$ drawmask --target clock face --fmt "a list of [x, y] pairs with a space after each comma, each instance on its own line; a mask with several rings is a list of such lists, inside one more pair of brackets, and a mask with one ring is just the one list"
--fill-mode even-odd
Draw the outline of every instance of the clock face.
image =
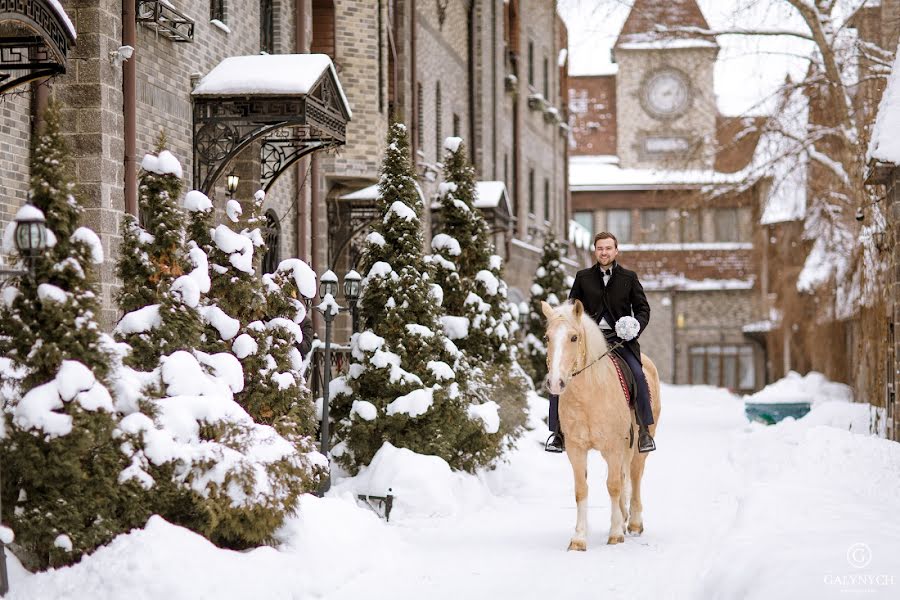
[[686, 110], [690, 101], [689, 85], [686, 77], [678, 71], [668, 69], [655, 72], [648, 79], [645, 84], [642, 96], [644, 106], [651, 115], [664, 118], [678, 116]]

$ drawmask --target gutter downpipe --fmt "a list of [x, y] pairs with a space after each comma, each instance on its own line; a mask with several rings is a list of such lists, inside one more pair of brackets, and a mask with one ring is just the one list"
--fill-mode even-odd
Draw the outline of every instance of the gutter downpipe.
[[[123, 79], [124, 155], [124, 191], [125, 211], [133, 216], [138, 217], [136, 165], [136, 59], [132, 58], [123, 62]], [[136, 2], [125, 0], [122, 3], [122, 17], [123, 21], [122, 40], [122, 46], [136, 47], [136, 16], [135, 12]]]
[[[299, 258], [312, 263], [312, 269], [316, 270], [315, 254], [312, 242], [310, 244], [310, 256], [306, 251], [306, 242], [309, 237], [308, 224], [308, 217], [311, 217], [314, 241], [316, 232], [315, 217], [315, 201], [310, 202], [310, 213], [307, 212], [306, 175], [309, 163], [309, 157], [305, 157], [298, 161], [296, 171], [297, 188], [296, 243], [296, 253]], [[295, 0], [295, 52], [299, 54], [308, 53], [310, 42], [308, 38], [306, 25], [307, 17], [307, 0]]]

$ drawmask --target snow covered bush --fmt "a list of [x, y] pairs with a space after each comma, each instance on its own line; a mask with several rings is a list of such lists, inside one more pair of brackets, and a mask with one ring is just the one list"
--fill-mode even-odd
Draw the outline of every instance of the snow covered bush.
[[32, 274], [15, 279], [5, 288], [0, 313], [0, 355], [8, 359], [3, 390], [3, 429], [0, 452], [3, 469], [2, 486], [3, 518], [15, 532], [14, 552], [29, 569], [42, 569], [74, 563], [85, 553], [111, 540], [115, 535], [145, 522], [149, 508], [141, 487], [131, 482], [120, 483], [117, 476], [128, 464], [113, 435], [118, 420], [110, 389], [110, 356], [103, 343], [97, 318], [100, 308], [97, 288], [91, 272], [104, 259], [98, 236], [78, 223], [82, 211], [68, 178], [71, 171], [70, 154], [59, 132], [59, 115], [54, 107], [47, 114], [45, 134], [36, 138], [31, 167], [31, 204], [22, 210], [37, 211], [45, 216], [49, 248], [34, 260]]
[[530, 291], [529, 314], [527, 318], [524, 345], [524, 364], [533, 381], [540, 384], [547, 375], [546, 356], [546, 348], [543, 342], [546, 328], [546, 323], [541, 308], [541, 302], [546, 301], [552, 306], [556, 306], [567, 299], [571, 284], [561, 264], [561, 248], [558, 240], [551, 236], [545, 240], [542, 257], [535, 273], [535, 278]]
[[[165, 385], [160, 398], [154, 401], [150, 410], [136, 411], [123, 418], [117, 431], [123, 450], [132, 461], [119, 477], [124, 481], [134, 481], [154, 492], [155, 511], [169, 520], [197, 531], [219, 545], [234, 548], [244, 548], [273, 541], [274, 533], [287, 516], [294, 513], [300, 494], [315, 488], [328, 463], [316, 450], [310, 438], [288, 440], [270, 426], [257, 423], [233, 399], [233, 394], [243, 389], [244, 379], [240, 364], [233, 354], [225, 353], [212, 355], [180, 351], [162, 358], [160, 367], [152, 376], [159, 376]], [[121, 380], [139, 380], [146, 376], [122, 367]]]
[[351, 338], [352, 358], [349, 377], [336, 379], [332, 401], [336, 444], [333, 453], [337, 461], [352, 472], [368, 464], [385, 441], [418, 453], [440, 456], [456, 469], [473, 470], [494, 460], [500, 453], [501, 435], [496, 427], [497, 405], [489, 401], [470, 377], [467, 359], [443, 333], [438, 318], [440, 290], [433, 285], [423, 253], [420, 216], [423, 208], [410, 161], [407, 131], [403, 124], [394, 124], [389, 132], [379, 188], [378, 204], [382, 217], [375, 222], [362, 256], [362, 267], [365, 275], [359, 313], [364, 330]]

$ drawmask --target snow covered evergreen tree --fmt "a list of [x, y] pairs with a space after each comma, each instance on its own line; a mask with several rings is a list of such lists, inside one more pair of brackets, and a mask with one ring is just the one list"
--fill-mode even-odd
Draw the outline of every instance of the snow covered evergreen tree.
[[[31, 203], [20, 210], [21, 216], [45, 216], [49, 248], [33, 260], [32, 274], [17, 278], [4, 292], [0, 316], [0, 355], [8, 357], [21, 376], [17, 391], [4, 399], [5, 425], [0, 446], [3, 469], [2, 488], [3, 516], [16, 533], [15, 551], [26, 566], [37, 569], [70, 564], [121, 532], [143, 524], [149, 508], [140, 487], [131, 482], [119, 483], [118, 476], [127, 463], [114, 434], [118, 419], [109, 389], [110, 356], [103, 342], [97, 318], [100, 308], [92, 269], [104, 259], [99, 237], [90, 229], [78, 226], [82, 210], [72, 191], [70, 154], [59, 132], [59, 114], [53, 107], [47, 112], [45, 133], [35, 139], [31, 164]], [[7, 247], [16, 222], [11, 222], [4, 240]]]
[[438, 322], [441, 289], [432, 282], [422, 248], [421, 215], [423, 204], [416, 185], [409, 154], [409, 144], [405, 125], [395, 124], [390, 127], [380, 181], [378, 206], [383, 217], [375, 222], [363, 253], [362, 266], [365, 274], [359, 314], [365, 331], [352, 335], [352, 360], [349, 378], [335, 379], [332, 399], [336, 444], [333, 454], [340, 463], [353, 472], [368, 463], [385, 441], [418, 453], [438, 455], [454, 468], [472, 470], [493, 461], [501, 452], [498, 405], [486, 400], [467, 379], [468, 365], [464, 356], [444, 334]]
[[542, 257], [535, 273], [535, 278], [531, 288], [531, 296], [529, 306], [529, 313], [526, 325], [524, 346], [526, 367], [534, 382], [541, 383], [547, 375], [546, 356], [546, 348], [543, 341], [546, 328], [545, 318], [541, 310], [541, 302], [546, 301], [552, 306], [556, 306], [567, 299], [571, 284], [562, 266], [560, 243], [551, 235], [545, 240]]
[[459, 138], [452, 137], [445, 141], [446, 153], [444, 163], [444, 182], [440, 184], [441, 216], [441, 232], [433, 238], [432, 246], [434, 253], [430, 258], [435, 268], [435, 281], [444, 291], [443, 309], [447, 316], [443, 320], [446, 332], [464, 352], [489, 363], [510, 363], [512, 317], [506, 299], [506, 285], [502, 278], [502, 259], [494, 254], [485, 220], [475, 205], [475, 172], [467, 157], [464, 145]]
[[123, 240], [117, 271], [123, 283], [118, 299], [121, 308], [127, 313], [117, 327], [117, 336], [131, 346], [132, 351], [126, 361], [129, 365], [148, 372], [156, 367], [160, 356], [180, 350], [192, 350], [198, 347], [203, 324], [197, 311], [201, 290], [196, 280], [188, 274], [192, 266], [185, 243], [185, 217], [178, 204], [182, 186], [182, 166], [168, 150], [162, 149], [163, 138], [156, 154], [147, 154], [142, 161], [139, 185], [139, 207], [144, 220], [143, 228], [131, 215], [127, 216], [124, 223]]

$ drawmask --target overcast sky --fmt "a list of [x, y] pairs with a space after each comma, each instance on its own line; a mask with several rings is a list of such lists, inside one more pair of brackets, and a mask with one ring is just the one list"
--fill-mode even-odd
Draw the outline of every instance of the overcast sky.
[[[720, 111], [727, 115], [766, 113], [768, 106], [759, 103], [771, 95], [789, 73], [794, 78], [803, 77], [808, 62], [802, 57], [808, 55], [810, 45], [796, 38], [779, 37], [724, 36], [719, 38], [720, 52], [715, 71], [715, 90]], [[610, 50], [632, 4], [632, 0], [558, 0], [560, 12], [567, 25], [569, 36], [569, 72], [574, 75], [610, 73], [614, 68], [610, 60]], [[749, 28], [761, 26], [806, 30], [804, 24], [784, 0], [697, 0], [711, 28]]]

